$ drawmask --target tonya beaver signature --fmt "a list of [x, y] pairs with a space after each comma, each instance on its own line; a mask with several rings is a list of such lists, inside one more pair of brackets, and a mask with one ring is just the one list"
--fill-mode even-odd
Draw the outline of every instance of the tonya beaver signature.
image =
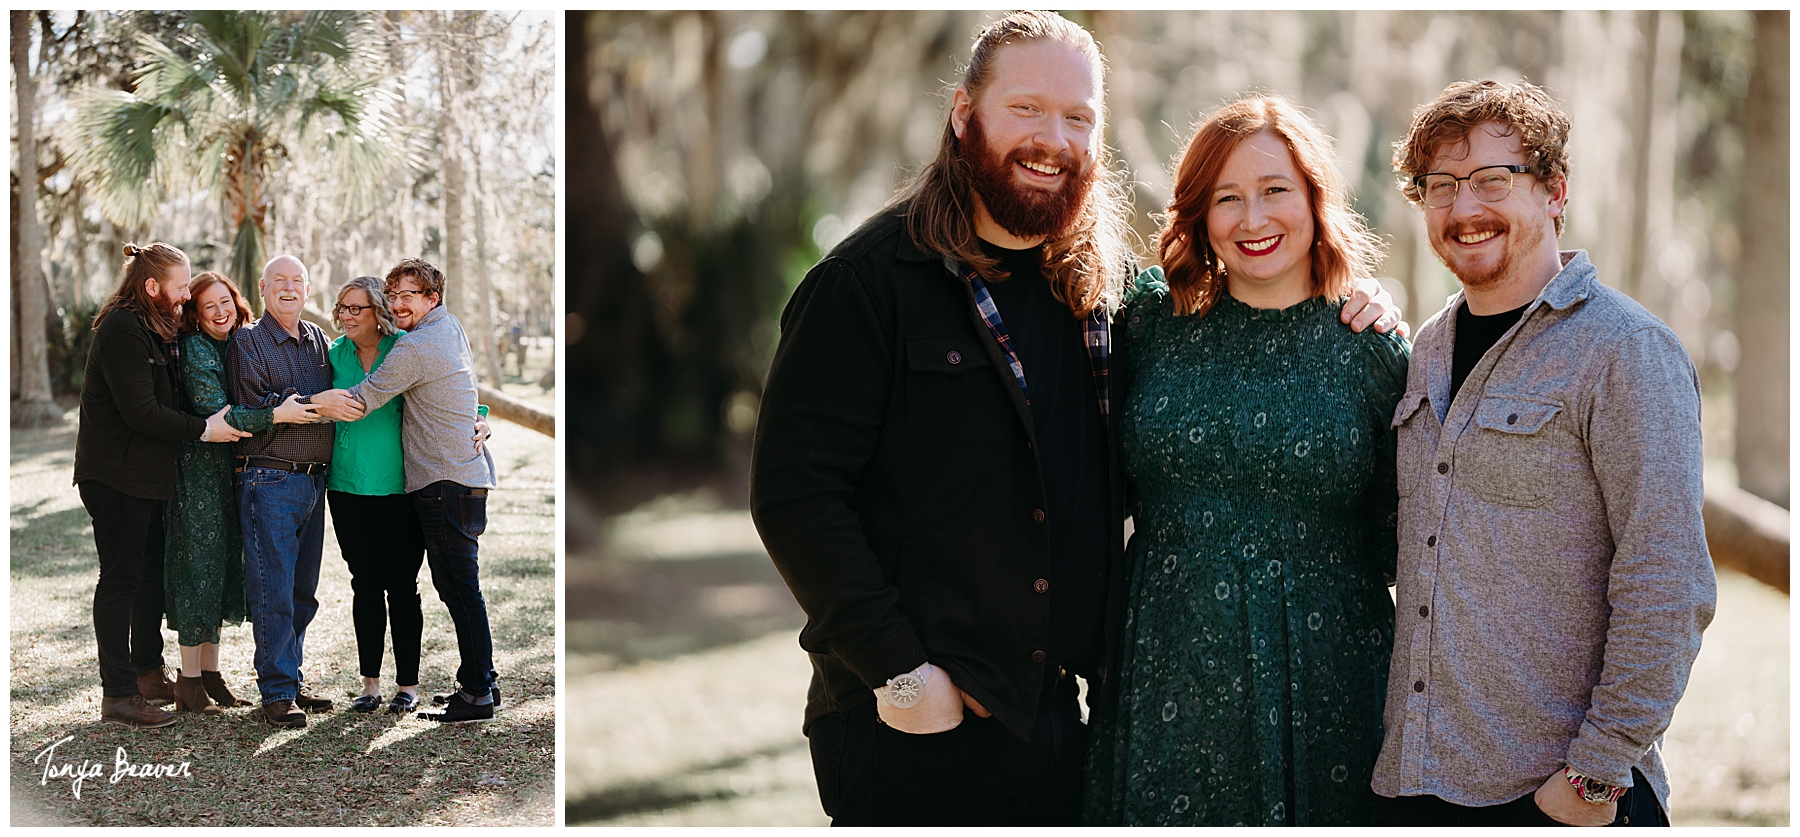
[[[79, 765], [71, 762], [55, 763], [54, 752], [58, 746], [73, 739], [72, 735], [59, 740], [40, 751], [33, 759], [34, 764], [42, 759], [44, 765], [39, 785], [47, 785], [51, 779], [71, 780], [74, 798], [80, 799], [83, 781], [100, 777], [105, 771], [105, 763], [82, 760]], [[123, 746], [117, 748], [113, 771], [108, 784], [116, 784], [125, 777], [168, 778], [178, 777], [191, 778], [189, 762], [133, 764]]]

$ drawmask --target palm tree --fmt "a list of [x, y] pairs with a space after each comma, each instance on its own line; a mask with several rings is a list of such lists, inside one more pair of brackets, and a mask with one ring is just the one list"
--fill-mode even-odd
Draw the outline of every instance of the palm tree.
[[373, 209], [377, 187], [397, 163], [412, 162], [394, 117], [397, 96], [382, 83], [393, 78], [384, 69], [384, 47], [366, 12], [189, 11], [174, 45], [141, 35], [141, 62], [131, 91], [89, 89], [75, 96], [70, 142], [77, 170], [92, 187], [102, 211], [122, 226], [150, 222], [166, 190], [183, 176], [198, 174], [219, 197], [227, 223], [235, 227], [228, 274], [238, 281], [255, 309], [262, 307], [257, 288], [273, 202], [270, 188], [277, 161], [288, 157], [286, 141], [306, 141], [309, 128], [318, 125], [333, 175], [323, 179], [341, 189], [340, 204], [355, 215]]

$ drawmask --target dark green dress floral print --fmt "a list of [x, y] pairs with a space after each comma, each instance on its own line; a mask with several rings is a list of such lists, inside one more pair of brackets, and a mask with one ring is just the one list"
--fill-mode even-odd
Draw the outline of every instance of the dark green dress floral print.
[[1394, 626], [1394, 608], [1386, 588], [1396, 560], [1393, 410], [1404, 388], [1409, 347], [1401, 338], [1351, 331], [1339, 321], [1340, 303], [1315, 298], [1281, 311], [1254, 309], [1227, 296], [1203, 317], [1176, 317], [1159, 267], [1142, 275], [1126, 311], [1129, 359], [1121, 415], [1122, 460], [1134, 491], [1127, 614], [1115, 701], [1094, 729], [1085, 812], [1089, 823], [1159, 825], [1354, 825], [1368, 822], [1371, 774], [1382, 737], [1382, 711]]
[[[233, 487], [233, 448], [229, 443], [180, 442], [175, 499], [165, 504], [165, 604], [168, 626], [177, 632], [181, 646], [218, 642], [221, 624], [241, 624], [247, 616], [242, 543]], [[196, 332], [182, 338], [180, 369], [187, 410], [196, 415], [208, 417], [226, 405], [223, 354], [229, 344]], [[229, 422], [239, 429], [254, 433], [267, 432], [272, 426], [273, 410], [237, 407], [229, 415]]]

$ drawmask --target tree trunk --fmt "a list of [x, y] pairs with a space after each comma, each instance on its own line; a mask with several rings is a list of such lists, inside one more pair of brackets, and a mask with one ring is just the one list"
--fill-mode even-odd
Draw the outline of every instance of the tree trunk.
[[1738, 220], [1743, 246], [1736, 293], [1736, 332], [1741, 348], [1741, 361], [1735, 376], [1736, 410], [1735, 455], [1740, 487], [1786, 508], [1789, 501], [1789, 204], [1789, 11], [1755, 11], [1754, 58], [1744, 108], [1744, 186]]
[[442, 18], [444, 33], [439, 40], [437, 49], [440, 102], [441, 165], [444, 220], [442, 239], [443, 264], [442, 269], [446, 282], [443, 303], [449, 312], [460, 317], [466, 312], [462, 303], [462, 290], [467, 278], [464, 273], [462, 256], [464, 175], [461, 165], [461, 136], [456, 109], [459, 57], [456, 52], [464, 47], [455, 38], [458, 20], [456, 12], [445, 12]]
[[475, 238], [476, 256], [473, 274], [476, 280], [478, 297], [474, 306], [481, 334], [480, 347], [485, 364], [488, 379], [496, 389], [504, 383], [503, 371], [496, 343], [495, 319], [493, 315], [494, 295], [488, 268], [486, 225], [487, 205], [479, 152], [470, 156], [476, 187], [473, 196], [473, 230]]
[[61, 412], [52, 401], [45, 326], [49, 303], [42, 274], [42, 245], [37, 216], [38, 179], [34, 124], [37, 114], [36, 90], [29, 59], [32, 14], [28, 11], [13, 11], [11, 51], [15, 76], [18, 162], [15, 201], [19, 209], [16, 235], [13, 240], [17, 255], [18, 349], [20, 359], [17, 400], [11, 415], [13, 426], [36, 427], [60, 422]]

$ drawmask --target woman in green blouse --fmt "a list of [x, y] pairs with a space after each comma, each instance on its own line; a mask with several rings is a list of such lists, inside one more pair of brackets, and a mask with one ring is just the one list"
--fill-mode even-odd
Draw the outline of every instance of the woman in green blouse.
[[[407, 494], [401, 442], [402, 399], [394, 399], [356, 422], [338, 423], [326, 495], [341, 553], [352, 575], [353, 619], [364, 691], [351, 705], [358, 712], [373, 712], [382, 705], [380, 674], [385, 638], [391, 618], [397, 690], [387, 707], [390, 713], [405, 714], [417, 706], [423, 618], [417, 579], [426, 552], [420, 521]], [[332, 319], [345, 333], [329, 346], [334, 388], [348, 388], [360, 382], [381, 363], [401, 333], [386, 302], [380, 278], [364, 276], [353, 279], [340, 288]]]
[[[232, 484], [233, 453], [230, 445], [188, 441], [180, 443], [175, 499], [165, 505], [165, 610], [169, 627], [178, 633], [182, 665], [174, 690], [178, 710], [218, 715], [221, 706], [249, 705], [233, 696], [219, 670], [219, 629], [222, 624], [241, 624], [246, 617], [243, 554]], [[209, 271], [192, 278], [190, 301], [184, 306], [179, 371], [189, 412], [209, 417], [227, 404], [223, 359], [233, 331], [252, 316], [237, 288], [225, 276]], [[269, 431], [274, 423], [309, 423], [319, 420], [310, 407], [292, 395], [278, 407], [261, 409], [234, 407], [226, 419], [236, 428], [253, 433]]]
[[1379, 746], [1395, 611], [1386, 589], [1396, 564], [1393, 411], [1405, 382], [1409, 347], [1397, 336], [1351, 331], [1338, 316], [1353, 279], [1372, 275], [1380, 245], [1350, 208], [1327, 136], [1289, 101], [1253, 96], [1225, 106], [1200, 123], [1179, 164], [1176, 192], [1158, 242], [1164, 268], [1147, 271], [1127, 300], [1120, 408], [1121, 461], [1134, 490], [1125, 624], [1116, 678], [1093, 734], [1085, 816], [1093, 824], [1232, 825], [1367, 825], [1370, 779]]

